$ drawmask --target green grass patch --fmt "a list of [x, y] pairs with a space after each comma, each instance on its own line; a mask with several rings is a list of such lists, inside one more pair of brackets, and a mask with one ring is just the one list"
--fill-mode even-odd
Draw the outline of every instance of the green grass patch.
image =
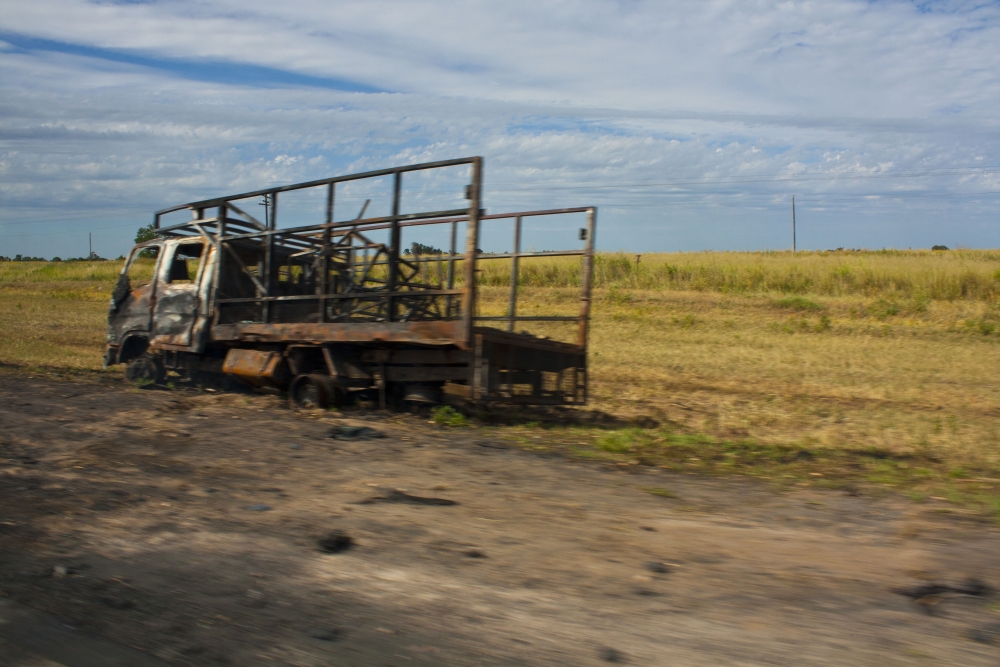
[[[878, 494], [893, 490], [917, 502], [943, 498], [956, 505], [971, 509], [1000, 522], [1000, 484], [989, 483], [999, 472], [979, 466], [956, 466], [930, 452], [900, 453], [877, 447], [854, 448], [818, 447], [813, 444], [770, 444], [750, 438], [738, 439], [719, 438], [703, 433], [673, 429], [574, 427], [553, 426], [547, 429], [546, 441], [552, 450], [574, 458], [615, 464], [644, 465], [680, 472], [717, 476], [740, 475], [766, 479], [779, 488], [802, 486]], [[654, 495], [671, 498], [677, 497], [668, 489], [650, 486], [644, 490]], [[524, 446], [537, 444], [523, 438]]]
[[677, 499], [680, 497], [675, 493], [667, 488], [657, 487], [648, 487], [644, 489], [644, 490], [653, 495], [665, 498], [673, 499]]
[[777, 308], [788, 309], [802, 312], [805, 311], [821, 311], [826, 309], [826, 306], [801, 296], [790, 296], [772, 301]]
[[435, 424], [452, 427], [462, 427], [470, 425], [469, 419], [463, 414], [454, 409], [452, 406], [445, 405], [436, 407], [432, 411], [432, 419]]
[[601, 449], [608, 452], [618, 454], [631, 452], [648, 445], [649, 437], [642, 429], [636, 428], [614, 431], [610, 431], [601, 435], [598, 439], [597, 446]]

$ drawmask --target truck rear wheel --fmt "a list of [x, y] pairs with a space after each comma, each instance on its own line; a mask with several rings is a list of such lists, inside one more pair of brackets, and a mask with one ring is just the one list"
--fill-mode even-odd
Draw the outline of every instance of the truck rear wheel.
[[305, 374], [294, 377], [289, 389], [289, 402], [291, 407], [301, 409], [327, 409], [330, 405], [330, 393], [327, 381], [323, 376], [315, 374]]

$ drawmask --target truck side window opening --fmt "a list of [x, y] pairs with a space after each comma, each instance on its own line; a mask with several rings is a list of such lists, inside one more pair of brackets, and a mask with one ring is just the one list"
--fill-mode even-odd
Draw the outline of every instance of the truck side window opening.
[[157, 259], [161, 251], [161, 247], [157, 245], [153, 245], [142, 249], [131, 261], [126, 272], [129, 282], [130, 289], [135, 289], [151, 283], [152, 278]]
[[204, 248], [204, 243], [189, 243], [177, 246], [171, 266], [168, 280], [169, 284], [191, 284], [197, 275], [198, 267]]

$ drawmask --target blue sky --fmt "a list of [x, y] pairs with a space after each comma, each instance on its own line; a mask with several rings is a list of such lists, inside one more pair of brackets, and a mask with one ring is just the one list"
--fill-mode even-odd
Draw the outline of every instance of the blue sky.
[[823, 1], [652, 1], [450, 2], [442, 0], [277, 3], [221, 0], [128, 2], [14, 1], [0, 15], [0, 255], [82, 255], [91, 231], [99, 254], [117, 256], [156, 208], [220, 194], [404, 163], [480, 154], [486, 158], [486, 205], [491, 212], [593, 204], [600, 207], [599, 246], [630, 251], [785, 248], [790, 244], [790, 197], [796, 195], [799, 248], [867, 247], [1000, 246], [1000, 2]]

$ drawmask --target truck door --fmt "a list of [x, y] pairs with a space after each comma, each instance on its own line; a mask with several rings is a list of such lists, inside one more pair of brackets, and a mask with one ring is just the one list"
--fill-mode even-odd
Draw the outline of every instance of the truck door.
[[153, 309], [152, 344], [159, 345], [187, 347], [191, 345], [192, 331], [200, 310], [199, 286], [205, 263], [205, 241], [200, 239], [196, 241], [167, 244], [165, 254], [160, 264], [155, 304]]

